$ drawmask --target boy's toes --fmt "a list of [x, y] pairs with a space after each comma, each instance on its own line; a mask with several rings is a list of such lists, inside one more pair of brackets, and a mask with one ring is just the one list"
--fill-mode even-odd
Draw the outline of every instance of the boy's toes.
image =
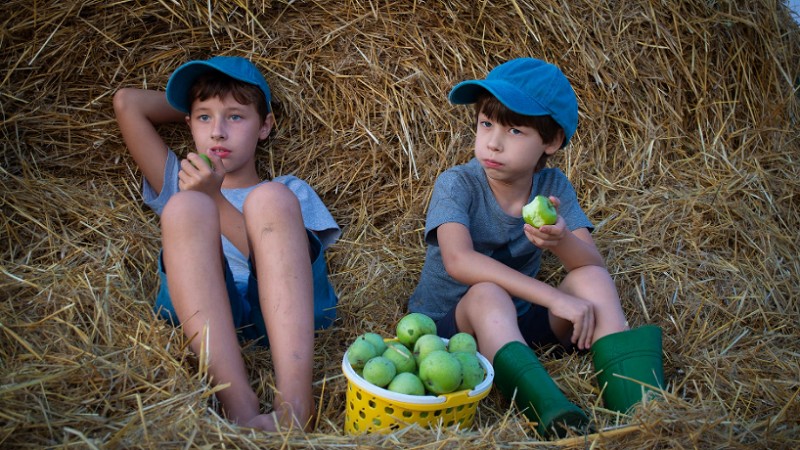
[[274, 418], [272, 414], [261, 414], [254, 417], [240, 426], [247, 428], [256, 429], [269, 432], [278, 430], [277, 429]]

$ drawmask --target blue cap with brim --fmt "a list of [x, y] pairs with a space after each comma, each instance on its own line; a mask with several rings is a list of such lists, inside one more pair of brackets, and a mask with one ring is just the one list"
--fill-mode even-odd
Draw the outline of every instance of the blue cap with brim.
[[504, 63], [490, 71], [485, 80], [472, 80], [461, 82], [452, 89], [448, 99], [455, 104], [471, 104], [476, 102], [478, 96], [483, 89], [487, 90], [509, 109], [521, 115], [532, 116], [550, 115], [564, 130], [565, 138], [562, 148], [566, 146], [577, 129], [578, 115], [577, 98], [567, 78], [556, 66], [534, 58], [519, 58]]
[[272, 112], [270, 103], [271, 97], [269, 86], [260, 71], [247, 58], [218, 56], [205, 61], [191, 61], [181, 66], [173, 73], [168, 82], [166, 90], [166, 97], [171, 106], [180, 111], [189, 114], [191, 106], [188, 97], [189, 91], [197, 79], [201, 76], [211, 72], [219, 72], [238, 80], [259, 87], [265, 96], [269, 112]]

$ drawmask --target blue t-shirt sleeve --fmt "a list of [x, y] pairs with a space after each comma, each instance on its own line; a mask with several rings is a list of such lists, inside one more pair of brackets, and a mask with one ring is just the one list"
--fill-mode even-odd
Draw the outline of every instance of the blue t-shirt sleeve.
[[458, 172], [451, 170], [447, 170], [436, 179], [426, 219], [425, 238], [427, 244], [438, 246], [437, 230], [440, 225], [451, 222], [459, 223], [470, 228], [469, 205], [472, 197], [466, 192], [464, 180]]
[[285, 185], [294, 192], [300, 202], [302, 215], [306, 228], [316, 232], [324, 248], [326, 248], [337, 240], [341, 233], [340, 229], [327, 208], [311, 186], [304, 181], [292, 175], [276, 177], [272, 182], [278, 182]]
[[175, 153], [169, 149], [164, 171], [164, 180], [163, 187], [160, 193], [157, 193], [145, 176], [143, 179], [143, 187], [142, 194], [144, 203], [149, 207], [160, 217], [161, 214], [169, 198], [179, 191], [178, 182], [178, 173], [180, 169], [179, 161]]

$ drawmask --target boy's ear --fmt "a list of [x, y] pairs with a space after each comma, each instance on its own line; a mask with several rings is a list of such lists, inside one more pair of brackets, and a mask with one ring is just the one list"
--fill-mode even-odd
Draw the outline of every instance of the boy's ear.
[[191, 129], [191, 122], [190, 117], [191, 116], [187, 115], [185, 116], [185, 120], [190, 129]]
[[565, 135], [564, 131], [560, 129], [557, 133], [556, 137], [550, 143], [546, 145], [545, 153], [549, 155], [553, 155], [562, 145], [565, 139]]
[[259, 140], [263, 140], [268, 137], [274, 125], [274, 117], [272, 113], [269, 113], [265, 119], [260, 130], [259, 136]]

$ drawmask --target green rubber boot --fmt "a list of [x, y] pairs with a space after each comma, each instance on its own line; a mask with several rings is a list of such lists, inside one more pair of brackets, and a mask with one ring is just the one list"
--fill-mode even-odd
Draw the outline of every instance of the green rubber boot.
[[605, 336], [594, 343], [591, 348], [592, 355], [598, 382], [607, 408], [616, 411], [624, 413], [641, 401], [646, 388], [642, 384], [659, 388], [664, 386], [662, 347], [662, 333], [659, 327], [650, 325]]
[[495, 376], [494, 383], [508, 400], [514, 398], [519, 408], [530, 421], [538, 423], [537, 430], [541, 436], [550, 437], [554, 435], [561, 437], [565, 436], [567, 427], [579, 432], [586, 432], [590, 421], [586, 415], [566, 398], [541, 364], [533, 350], [526, 345], [515, 341], [504, 345], [496, 354], [493, 361]]

